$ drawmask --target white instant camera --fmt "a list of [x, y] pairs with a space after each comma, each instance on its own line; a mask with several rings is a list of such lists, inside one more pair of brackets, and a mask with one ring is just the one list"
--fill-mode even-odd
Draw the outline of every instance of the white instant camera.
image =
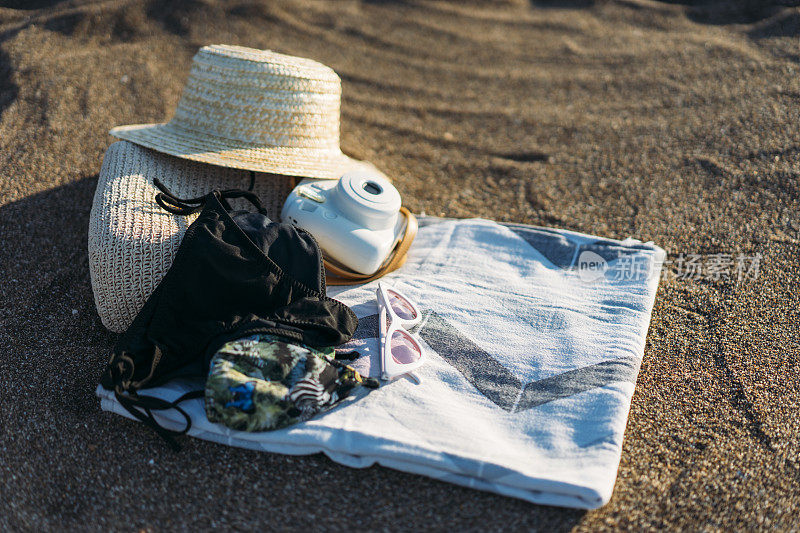
[[281, 219], [307, 231], [317, 240], [326, 257], [361, 274], [372, 274], [382, 265], [400, 238], [405, 224], [405, 217], [400, 215], [401, 197], [396, 188], [385, 177], [366, 171], [353, 171], [345, 174], [338, 180], [305, 179], [290, 193], [282, 209]]

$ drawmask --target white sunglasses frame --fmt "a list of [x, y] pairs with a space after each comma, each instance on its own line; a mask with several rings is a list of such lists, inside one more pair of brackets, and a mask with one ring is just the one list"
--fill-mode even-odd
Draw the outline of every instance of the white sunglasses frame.
[[[422, 319], [421, 312], [414, 302], [395, 288], [379, 282], [376, 292], [379, 318], [381, 373], [381, 379], [388, 381], [406, 375], [412, 378], [419, 384], [419, 378], [412, 373], [422, 366], [426, 359], [424, 350], [418, 340], [412, 336], [408, 329], [420, 323]], [[403, 330], [408, 336], [420, 353], [420, 357], [412, 363], [404, 364], [397, 363], [391, 355], [389, 341], [397, 330]], [[387, 291], [391, 291], [404, 300], [410, 305], [415, 315], [414, 319], [402, 319], [392, 309]], [[390, 319], [388, 328], [386, 324], [387, 314]]]

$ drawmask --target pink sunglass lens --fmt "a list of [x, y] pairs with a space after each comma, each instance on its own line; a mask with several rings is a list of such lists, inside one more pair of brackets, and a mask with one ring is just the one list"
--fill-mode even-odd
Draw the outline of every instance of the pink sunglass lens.
[[391, 338], [391, 353], [394, 360], [399, 364], [409, 364], [418, 360], [421, 356], [420, 348], [410, 335], [402, 330], [399, 330], [394, 332]]
[[417, 314], [413, 305], [400, 295], [391, 290], [387, 290], [390, 305], [397, 316], [404, 320], [411, 320], [416, 318]]

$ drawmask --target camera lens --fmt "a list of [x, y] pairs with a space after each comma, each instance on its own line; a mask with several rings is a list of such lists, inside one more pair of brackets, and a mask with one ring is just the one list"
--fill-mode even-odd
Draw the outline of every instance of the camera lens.
[[382, 194], [383, 190], [380, 185], [374, 182], [370, 181], [365, 181], [362, 187], [365, 191], [371, 194], [376, 195]]

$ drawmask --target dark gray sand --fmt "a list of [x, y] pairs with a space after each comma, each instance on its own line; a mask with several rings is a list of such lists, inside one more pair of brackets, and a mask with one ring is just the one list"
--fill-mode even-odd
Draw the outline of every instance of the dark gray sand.
[[[1, 1], [0, 35], [0, 529], [160, 530], [206, 528], [519, 530], [800, 528], [800, 334], [800, 266], [800, 8], [792, 1], [660, 2], [645, 0], [545, 2], [251, 2], [219, 0], [58, 2]], [[234, 43], [314, 58], [333, 67], [344, 80], [342, 143], [346, 153], [372, 161], [394, 178], [409, 207], [435, 215], [488, 218], [571, 229], [607, 237], [653, 240], [672, 255], [762, 254], [757, 280], [665, 277], [661, 282], [632, 408], [614, 497], [606, 507], [591, 513], [543, 507], [377, 467], [354, 471], [320, 456], [291, 457], [243, 451], [188, 438], [177, 455], [140, 425], [100, 411], [94, 390], [115, 336], [102, 329], [94, 307], [87, 268], [87, 217], [110, 126], [167, 119], [178, 99], [194, 51], [208, 43]]]

